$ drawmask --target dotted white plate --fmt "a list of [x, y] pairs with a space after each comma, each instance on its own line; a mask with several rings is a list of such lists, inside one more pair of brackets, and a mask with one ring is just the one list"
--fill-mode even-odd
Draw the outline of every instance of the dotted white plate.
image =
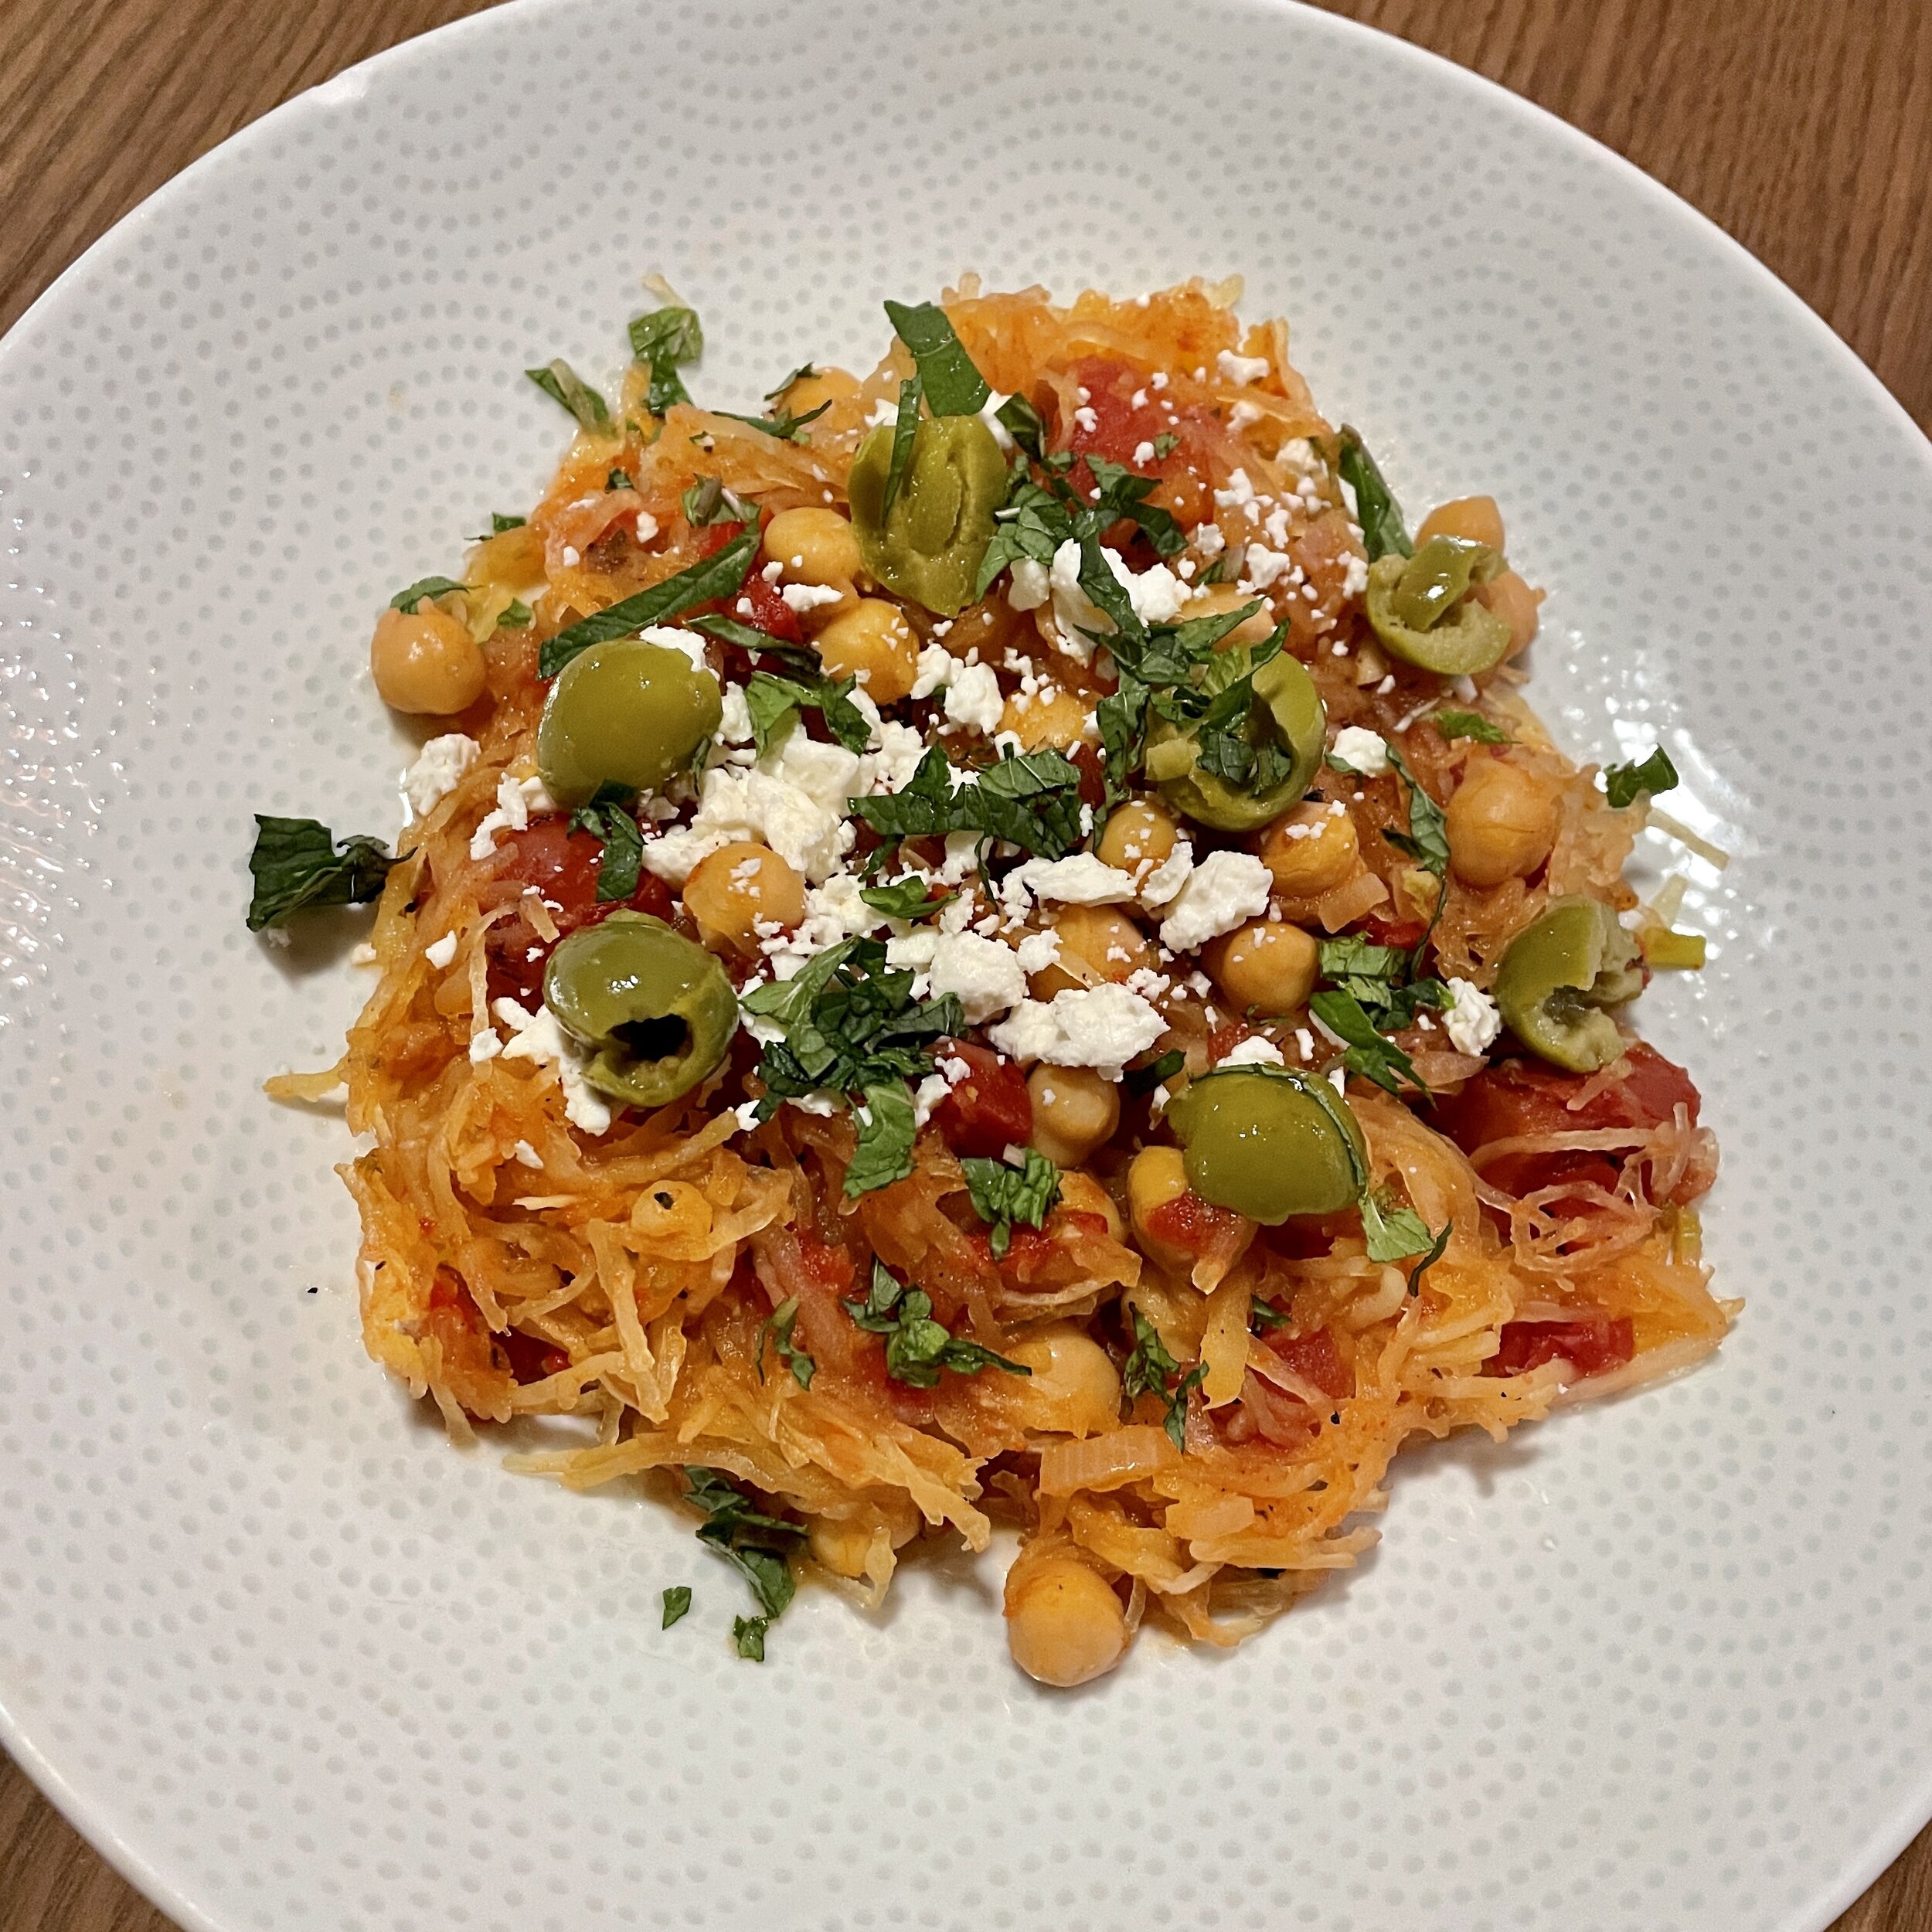
[[[0, 346], [1, 1117], [9, 1250], [0, 1303], [0, 1729], [35, 1775], [120, 1866], [199, 1932], [580, 1932], [595, 1927], [1082, 1928], [1155, 1923], [1444, 1932], [1821, 1927], [1932, 1810], [1923, 1002], [1932, 679], [1923, 641], [1932, 464], [1909, 420], [1808, 311], [1697, 216], [1607, 153], [1515, 99], [1389, 39], [1260, 1], [562, 2], [491, 12], [345, 74], [202, 160], [89, 253]], [[1714, 964], [1652, 989], [1645, 1024], [1702, 1083], [1726, 1158], [1709, 1221], [1720, 1286], [1750, 1306], [1719, 1358], [1679, 1385], [1402, 1462], [1379, 1551], [1259, 1641], [1226, 1658], [1145, 1640], [1119, 1674], [1073, 1696], [1039, 1693], [1006, 1661], [995, 1563], [928, 1566], [875, 1622], [807, 1590], [757, 1668], [728, 1652], [743, 1587], [664, 1512], [631, 1495], [575, 1498], [452, 1451], [359, 1350], [339, 1125], [268, 1105], [264, 1073], [327, 1062], [361, 992], [350, 917], [274, 954], [242, 930], [253, 808], [389, 832], [405, 749], [367, 685], [366, 636], [384, 599], [538, 491], [569, 426], [518, 372], [558, 354], [608, 380], [651, 268], [700, 306], [712, 345], [697, 391], [740, 410], [807, 357], [868, 365], [886, 339], [880, 298], [926, 297], [962, 268], [1063, 294], [1245, 272], [1249, 315], [1284, 312], [1319, 401], [1366, 431], [1413, 516], [1444, 494], [1494, 492], [1522, 568], [1552, 588], [1534, 692], [1580, 753], [1670, 749], [1687, 781], [1668, 804], [1736, 854], [1692, 894]], [[661, 1634], [658, 1592], [683, 1580], [697, 1608]]]

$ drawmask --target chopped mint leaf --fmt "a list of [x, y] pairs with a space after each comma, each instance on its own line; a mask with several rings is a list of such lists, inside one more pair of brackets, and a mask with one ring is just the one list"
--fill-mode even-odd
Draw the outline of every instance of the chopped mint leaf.
[[610, 429], [609, 410], [601, 395], [583, 383], [561, 358], [542, 368], [526, 369], [526, 377], [573, 415], [583, 430], [596, 431]]
[[689, 1586], [675, 1586], [665, 1588], [662, 1593], [662, 1617], [661, 1628], [668, 1630], [688, 1614], [692, 1606], [692, 1592]]
[[396, 594], [390, 600], [390, 607], [408, 615], [415, 614], [423, 599], [434, 600], [453, 593], [465, 593], [469, 587], [442, 576], [432, 576], [419, 580]]
[[1633, 804], [1640, 795], [1655, 795], [1673, 789], [1679, 781], [1676, 770], [1661, 746], [1645, 760], [1607, 766], [1604, 772], [1607, 801], [1613, 808], [1624, 808]]
[[672, 304], [632, 319], [628, 329], [634, 360], [651, 371], [645, 407], [652, 416], [662, 417], [674, 403], [689, 403], [692, 399], [676, 371], [702, 355], [703, 346], [702, 329], [696, 311], [683, 305]]
[[543, 645], [539, 666], [539, 677], [550, 679], [590, 645], [633, 634], [652, 624], [667, 621], [699, 604], [736, 595], [757, 553], [759, 539], [756, 530], [747, 530], [715, 553], [665, 580], [567, 627]]
[[817, 1366], [813, 1357], [802, 1348], [794, 1344], [792, 1336], [799, 1308], [799, 1298], [795, 1294], [781, 1304], [761, 1326], [759, 1338], [759, 1377], [762, 1383], [764, 1375], [763, 1356], [765, 1342], [769, 1337], [781, 1361], [787, 1367], [801, 1389], [808, 1389]]
[[1413, 555], [1413, 546], [1399, 508], [1380, 471], [1359, 434], [1352, 427], [1344, 425], [1340, 433], [1339, 474], [1355, 492], [1357, 522], [1362, 532], [1367, 556], [1371, 563], [1386, 554]]
[[896, 334], [914, 357], [930, 406], [936, 416], [970, 416], [977, 414], [989, 400], [991, 389], [961, 344], [944, 310], [931, 302], [910, 306], [889, 301], [883, 306]]
[[975, 1211], [992, 1229], [988, 1243], [995, 1260], [1003, 1257], [1009, 1249], [1013, 1226], [1021, 1223], [1040, 1229], [1060, 1195], [1060, 1170], [1052, 1161], [1031, 1148], [1026, 1149], [1023, 1168], [1015, 1169], [1002, 1160], [972, 1156], [964, 1157], [961, 1162]]
[[876, 1257], [869, 1292], [864, 1300], [848, 1300], [842, 1304], [858, 1327], [886, 1336], [886, 1364], [889, 1376], [912, 1387], [936, 1387], [941, 1369], [973, 1376], [992, 1366], [1010, 1373], [1030, 1376], [1031, 1370], [974, 1342], [957, 1339], [932, 1315], [932, 1302], [923, 1290], [899, 1282]]
[[352, 836], [342, 841], [339, 852], [330, 830], [315, 820], [257, 815], [257, 835], [248, 862], [254, 886], [246, 919], [250, 932], [281, 924], [301, 909], [365, 903], [379, 896], [389, 872], [401, 856], [392, 857], [380, 841], [363, 835]]

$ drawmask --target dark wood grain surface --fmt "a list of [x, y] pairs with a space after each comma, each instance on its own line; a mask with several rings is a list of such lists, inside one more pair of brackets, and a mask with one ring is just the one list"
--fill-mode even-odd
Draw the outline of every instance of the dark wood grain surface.
[[[1606, 142], [1701, 209], [1771, 267], [1844, 337], [1923, 427], [1932, 427], [1932, 0], [1324, 0], [1330, 9], [1402, 36], [1488, 76]], [[478, 9], [472, 0], [0, 0], [0, 328], [7, 327], [90, 241], [189, 162], [282, 100], [380, 49]], [[0, 1932], [170, 1932], [169, 1923], [113, 1874], [0, 1756]], [[1932, 1932], [1932, 1827], [1838, 1923], [1834, 1932]]]

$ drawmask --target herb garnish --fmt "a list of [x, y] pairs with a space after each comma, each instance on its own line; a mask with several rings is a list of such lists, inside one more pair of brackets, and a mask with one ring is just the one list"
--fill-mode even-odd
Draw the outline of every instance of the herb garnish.
[[1060, 1194], [1060, 1170], [1052, 1161], [1031, 1148], [1026, 1150], [1023, 1168], [1015, 1169], [998, 1158], [964, 1156], [961, 1162], [975, 1212], [991, 1226], [990, 1250], [995, 1260], [1003, 1257], [1009, 1250], [1013, 1226], [1018, 1223], [1041, 1229]]
[[649, 626], [673, 618], [699, 604], [736, 595], [756, 554], [759, 540], [757, 532], [748, 529], [709, 557], [656, 585], [623, 600], [566, 628], [543, 644], [539, 658], [539, 677], [553, 678], [584, 649], [594, 644], [633, 634]]
[[758, 1341], [758, 1372], [760, 1382], [764, 1379], [764, 1355], [765, 1342], [769, 1337], [779, 1358], [789, 1369], [801, 1389], [808, 1389], [817, 1366], [813, 1357], [791, 1339], [799, 1309], [799, 1298], [795, 1294], [781, 1304], [761, 1325]]
[[1430, 713], [1426, 721], [1434, 725], [1446, 740], [1470, 740], [1492, 745], [1514, 743], [1510, 733], [1480, 713], [1464, 710], [1445, 709]]
[[991, 389], [963, 346], [943, 309], [931, 302], [909, 306], [888, 300], [883, 304], [896, 334], [915, 358], [927, 400], [935, 416], [971, 416], [978, 413], [990, 398]]
[[662, 417], [673, 404], [690, 403], [691, 398], [677, 372], [680, 366], [696, 360], [703, 352], [702, 326], [695, 310], [674, 304], [632, 319], [628, 329], [634, 360], [650, 369], [650, 379], [645, 406], [653, 417]]
[[789, 391], [798, 383], [811, 378], [819, 373], [817, 366], [809, 362], [798, 366], [781, 380], [774, 389], [765, 393], [765, 400], [776, 402]]
[[688, 1614], [692, 1606], [692, 1594], [690, 1587], [680, 1585], [665, 1588], [662, 1593], [662, 1615], [661, 1628], [668, 1630]]
[[740, 1658], [763, 1663], [765, 1660], [765, 1640], [772, 1618], [765, 1616], [747, 1617], [741, 1615], [733, 1619], [733, 1638]]
[[1357, 522], [1362, 530], [1366, 555], [1371, 563], [1387, 553], [1412, 556], [1413, 546], [1404, 525], [1400, 509], [1358, 432], [1345, 423], [1340, 430], [1339, 474], [1355, 492]]
[[543, 368], [525, 369], [526, 376], [576, 418], [581, 427], [589, 431], [607, 430], [611, 424], [608, 410], [602, 396], [581, 380], [563, 359], [557, 359]]
[[1355, 993], [1327, 989], [1311, 996], [1308, 1009], [1327, 1030], [1344, 1043], [1343, 1063], [1349, 1070], [1367, 1078], [1392, 1094], [1398, 1094], [1404, 1080], [1421, 1091], [1428, 1091], [1406, 1053], [1379, 1032]]
[[453, 593], [465, 593], [470, 587], [441, 576], [432, 576], [417, 581], [396, 594], [390, 600], [390, 607], [407, 614], [415, 614], [423, 599], [434, 600]]
[[569, 823], [570, 831], [585, 830], [604, 842], [596, 890], [597, 903], [628, 901], [638, 890], [643, 844], [641, 830], [632, 813], [636, 794], [630, 788], [607, 782], [600, 787], [590, 801], [572, 813]]
[[497, 628], [527, 628], [533, 621], [533, 614], [529, 606], [518, 599], [512, 599], [499, 615], [497, 621]]
[[1389, 1188], [1366, 1190], [1359, 1202], [1368, 1258], [1378, 1263], [1388, 1263], [1427, 1252], [1432, 1240], [1430, 1230], [1413, 1209], [1400, 1202]]
[[859, 896], [863, 903], [886, 917], [911, 921], [933, 915], [960, 897], [957, 891], [947, 891], [937, 899], [930, 896], [930, 881], [915, 875], [880, 886], [861, 888]]
[[793, 443], [803, 443], [807, 440], [803, 433], [804, 427], [824, 414], [832, 406], [829, 400], [809, 411], [798, 416], [783, 410], [774, 417], [758, 417], [717, 410], [711, 413], [736, 420], [777, 439]]
[[882, 519], [891, 512], [903, 481], [916, 439], [922, 395], [922, 378], [917, 374], [901, 383], [894, 424], [888, 471], [882, 503]]
[[957, 1338], [932, 1315], [932, 1302], [923, 1290], [897, 1281], [883, 1262], [875, 1258], [869, 1291], [866, 1298], [842, 1303], [857, 1327], [886, 1337], [885, 1355], [888, 1375], [910, 1386], [929, 1389], [937, 1386], [942, 1369], [970, 1376], [993, 1366], [1013, 1374], [1030, 1377], [1031, 1369], [1002, 1356], [977, 1343]]
[[634, 481], [628, 472], [621, 468], [613, 468], [607, 473], [606, 491], [634, 490], [635, 487]]
[[[1179, 1364], [1167, 1349], [1154, 1326], [1137, 1308], [1130, 1310], [1137, 1342], [1122, 1368], [1122, 1391], [1130, 1401], [1143, 1393], [1153, 1393], [1165, 1406], [1165, 1430], [1177, 1451], [1185, 1453], [1185, 1427], [1189, 1396], [1204, 1381], [1207, 1367], [1202, 1362], [1182, 1376]], [[1170, 1389], [1170, 1379], [1179, 1376], [1179, 1383]]]
[[[736, 1627], [740, 1655], [762, 1662], [764, 1632], [792, 1601], [797, 1587], [788, 1558], [808, 1533], [804, 1525], [760, 1513], [753, 1500], [719, 1471], [699, 1465], [685, 1468], [689, 1499], [706, 1512], [707, 1521], [698, 1529], [697, 1536], [743, 1574], [763, 1615], [750, 1620], [740, 1618]], [[747, 1624], [755, 1628], [755, 1648], [747, 1649], [743, 1632]]]
[[862, 751], [870, 740], [870, 726], [851, 699], [855, 679], [834, 680], [821, 675], [798, 678], [780, 676], [761, 670], [755, 672], [743, 689], [746, 705], [752, 722], [756, 750], [762, 757], [770, 743], [784, 736], [787, 722], [802, 709], [819, 709], [835, 738], [849, 751]]
[[1654, 795], [1673, 789], [1680, 781], [1670, 758], [1660, 746], [1645, 760], [1608, 766], [1604, 772], [1607, 801], [1612, 808], [1625, 808], [1633, 804], [1640, 795]]
[[339, 852], [331, 830], [315, 820], [257, 815], [257, 835], [248, 862], [254, 886], [247, 916], [247, 929], [252, 932], [281, 923], [301, 909], [364, 903], [379, 896], [389, 871], [402, 855], [392, 856], [380, 841], [368, 836], [351, 836], [342, 841]]
[[970, 831], [987, 840], [1005, 840], [1049, 859], [1066, 856], [1082, 842], [1079, 769], [1059, 752], [1049, 750], [1004, 757], [975, 774], [977, 781], [953, 788], [951, 767], [943, 748], [935, 744], [923, 755], [911, 780], [899, 792], [853, 800], [854, 811], [885, 839], [869, 862], [873, 869], [883, 864], [899, 840]]
[[751, 522], [753, 512], [714, 476], [701, 477], [681, 494], [680, 505], [688, 522], [695, 529], [726, 522]]

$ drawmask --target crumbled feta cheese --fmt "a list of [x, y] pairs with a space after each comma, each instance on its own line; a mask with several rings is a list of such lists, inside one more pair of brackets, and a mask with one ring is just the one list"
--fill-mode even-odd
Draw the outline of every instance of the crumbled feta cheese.
[[512, 1158], [520, 1164], [531, 1169], [541, 1169], [543, 1165], [542, 1158], [527, 1141], [519, 1139], [512, 1148]]
[[486, 860], [495, 849], [496, 832], [503, 830], [521, 832], [527, 828], [531, 811], [551, 811], [556, 808], [539, 777], [518, 780], [506, 770], [499, 779], [497, 808], [481, 821], [471, 838], [468, 852], [473, 860]]
[[1267, 590], [1295, 568], [1294, 558], [1284, 553], [1270, 549], [1260, 542], [1251, 542], [1245, 548], [1244, 569], [1247, 579], [1258, 590]]
[[947, 691], [944, 711], [949, 721], [989, 734], [997, 727], [1004, 709], [1004, 700], [995, 672], [987, 664], [974, 664], [957, 670]]
[[978, 854], [978, 835], [968, 830], [947, 833], [945, 842], [945, 856], [938, 876], [942, 883], [949, 886], [959, 885], [968, 876], [980, 870]]
[[475, 740], [461, 733], [451, 733], [429, 740], [403, 777], [402, 790], [416, 818], [425, 817], [440, 801], [454, 790], [463, 776], [478, 762], [481, 748]]
[[1217, 1064], [1223, 1067], [1254, 1065], [1285, 1066], [1285, 1058], [1280, 1048], [1264, 1037], [1257, 1034], [1239, 1042]]
[[1341, 591], [1345, 598], [1359, 597], [1366, 590], [1369, 580], [1369, 567], [1366, 556], [1352, 553], [1348, 557]]
[[1092, 853], [1079, 853], [1057, 860], [1032, 859], [1015, 868], [1000, 883], [1001, 898], [1011, 913], [1023, 910], [1029, 897], [1088, 905], [1124, 903], [1134, 898], [1136, 889], [1133, 875], [1105, 863]]
[[1360, 775], [1372, 777], [1382, 775], [1389, 770], [1389, 748], [1385, 740], [1375, 732], [1360, 726], [1349, 726], [1338, 730], [1330, 753], [1333, 758]]
[[1091, 658], [1091, 643], [1086, 632], [1111, 633], [1114, 628], [1111, 621], [1087, 596], [1078, 582], [1081, 564], [1081, 545], [1070, 538], [1058, 546], [1049, 573], [1055, 626], [1064, 648], [1083, 664]]
[[929, 972], [932, 996], [940, 997], [951, 992], [960, 997], [968, 1024], [980, 1026], [1025, 1000], [1027, 993], [1026, 975], [1015, 951], [1003, 943], [968, 934], [938, 936]]
[[1010, 455], [1015, 447], [1012, 437], [1004, 423], [999, 420], [998, 411], [1011, 397], [993, 389], [978, 413], [979, 420], [987, 427], [1002, 453]]
[[753, 743], [754, 732], [743, 688], [736, 683], [726, 685], [722, 694], [721, 718], [717, 735], [720, 741], [730, 746]]
[[1179, 840], [1167, 859], [1152, 869], [1141, 884], [1138, 894], [1141, 904], [1150, 910], [1165, 905], [1180, 893], [1193, 870], [1192, 848], [1190, 841]]
[[470, 1043], [468, 1057], [473, 1065], [481, 1065], [498, 1056], [502, 1050], [502, 1041], [493, 1029], [486, 1027], [472, 1035]]
[[493, 1002], [492, 1010], [498, 1019], [511, 1028], [515, 1037], [501, 1049], [505, 1060], [520, 1059], [557, 1066], [568, 1120], [588, 1134], [600, 1134], [607, 1131], [614, 1116], [611, 1104], [585, 1080], [582, 1068], [587, 1056], [582, 1047], [563, 1031], [547, 1006], [531, 1015], [507, 995]]
[[1217, 366], [1223, 379], [1243, 386], [1260, 380], [1268, 373], [1270, 365], [1267, 358], [1244, 356], [1224, 349], [1217, 354]]
[[1091, 988], [1062, 991], [1048, 1002], [1024, 1000], [1003, 1020], [988, 1029], [987, 1039], [995, 1049], [1018, 1060], [1061, 1066], [1094, 1067], [1110, 1080], [1120, 1080], [1125, 1063], [1155, 1043], [1167, 1030], [1167, 1022], [1156, 1009], [1121, 985], [1105, 984]]
[[[1121, 578], [1134, 611], [1146, 624], [1170, 623], [1178, 617], [1189, 594], [1186, 585], [1164, 564], [1156, 563], [1142, 573], [1124, 573], [1124, 566], [1115, 569], [1114, 574]], [[1114, 553], [1104, 552], [1111, 560]]]
[[1152, 464], [1156, 459], [1155, 444], [1150, 440], [1145, 440], [1137, 444], [1133, 453], [1132, 461], [1136, 467]]
[[1253, 854], [1219, 850], [1209, 855], [1191, 873], [1159, 928], [1162, 943], [1175, 952], [1189, 951], [1267, 910], [1273, 877], [1265, 863]]
[[1029, 611], [1045, 604], [1051, 591], [1048, 566], [1030, 557], [1016, 558], [1009, 566], [1009, 583], [1005, 595], [1009, 607], [1017, 611]]
[[842, 1109], [844, 1103], [842, 1095], [828, 1090], [815, 1090], [801, 1096], [788, 1097], [787, 1104], [809, 1115], [818, 1117], [832, 1117]]
[[703, 671], [708, 668], [706, 655], [706, 640], [696, 632], [674, 625], [656, 625], [646, 628], [640, 634], [643, 641], [677, 651], [686, 657], [696, 670]]
[[1444, 1016], [1443, 1026], [1457, 1050], [1473, 1056], [1481, 1056], [1498, 1037], [1502, 1025], [1496, 1002], [1468, 980], [1452, 977], [1446, 982], [1453, 996], [1453, 1004]]
[[1076, 425], [1089, 434], [1094, 434], [1097, 430], [1098, 421], [1097, 413], [1090, 406], [1083, 405], [1076, 408], [1073, 413], [1073, 419]]
[[689, 825], [645, 841], [642, 857], [645, 868], [674, 884], [682, 885], [700, 859], [730, 844], [752, 839], [767, 845], [814, 883], [823, 883], [835, 871], [856, 835], [844, 816], [848, 800], [856, 792], [861, 763], [859, 755], [794, 730], [748, 771], [717, 767], [706, 773], [697, 811]]
[[1219, 556], [1226, 548], [1226, 539], [1217, 522], [1204, 522], [1195, 528], [1190, 536], [1193, 545], [1204, 558], [1211, 561]]
[[453, 961], [457, 947], [457, 934], [451, 931], [424, 947], [425, 956], [431, 964], [440, 971], [447, 968]]
[[896, 423], [898, 411], [896, 400], [891, 397], [881, 397], [876, 401], [866, 420], [869, 427], [876, 427]]
[[1264, 413], [1259, 406], [1244, 398], [1236, 400], [1230, 410], [1228, 419], [1228, 427], [1230, 432], [1236, 434], [1260, 420]]
[[937, 1072], [923, 1078], [913, 1091], [915, 1127], [923, 1127], [937, 1108], [949, 1095], [951, 1088], [944, 1073]]
[[959, 668], [957, 662], [941, 644], [934, 643], [923, 647], [917, 658], [914, 682], [909, 696], [915, 700], [927, 697], [951, 683]]
[[1021, 939], [1015, 951], [1022, 971], [1029, 976], [1043, 971], [1057, 963], [1060, 954], [1059, 934], [1051, 929], [1027, 935]]
[[[923, 739], [914, 728], [894, 720], [886, 720], [875, 727], [876, 748], [862, 756], [857, 796], [899, 791], [910, 782], [926, 748]], [[854, 692], [855, 702], [863, 694]]]
[[1213, 492], [1216, 504], [1221, 508], [1245, 508], [1254, 505], [1257, 501], [1257, 495], [1244, 468], [1238, 468], [1231, 472], [1227, 486]]
[[783, 584], [779, 593], [783, 600], [793, 612], [802, 614], [841, 602], [845, 594], [835, 587], [799, 583]]
[[352, 948], [350, 955], [350, 961], [352, 964], [359, 966], [368, 966], [375, 964], [378, 958], [376, 950], [372, 944], [362, 941]]
[[860, 896], [862, 882], [857, 874], [842, 871], [806, 893], [804, 917], [791, 932], [774, 927], [761, 940], [760, 951], [771, 964], [773, 978], [782, 981], [793, 978], [809, 960], [856, 935], [869, 931], [883, 922], [883, 916], [866, 904]]

